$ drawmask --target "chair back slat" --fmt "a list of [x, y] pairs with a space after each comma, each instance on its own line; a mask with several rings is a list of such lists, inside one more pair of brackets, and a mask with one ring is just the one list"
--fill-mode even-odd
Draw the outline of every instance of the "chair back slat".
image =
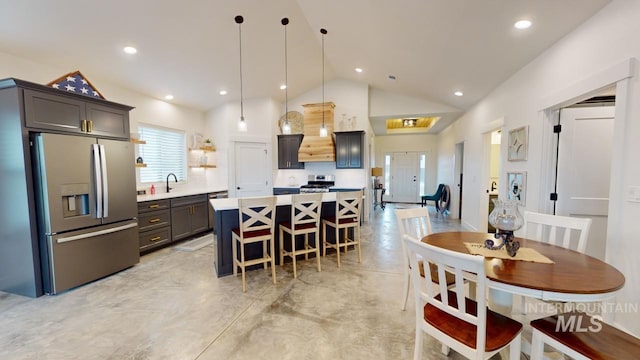
[[273, 233], [274, 223], [273, 219], [275, 210], [276, 197], [272, 197], [250, 198], [244, 198], [238, 199], [240, 229], [242, 234], [249, 231], [256, 231], [268, 229]]
[[415, 241], [420, 241], [423, 237], [432, 233], [432, 227], [427, 207], [418, 207], [420, 208], [396, 209], [395, 212], [400, 233], [400, 240], [404, 257], [407, 262], [406, 266], [408, 266], [408, 253], [402, 239], [406, 236]]
[[296, 226], [312, 223], [315, 223], [315, 227], [319, 227], [320, 218], [321, 212], [322, 196], [321, 192], [316, 194], [296, 194], [292, 195], [292, 204], [291, 219], [292, 229], [295, 230]]
[[[460, 253], [440, 248], [417, 241], [411, 240], [409, 236], [405, 236], [403, 240], [408, 251], [411, 264], [412, 280], [417, 303], [421, 308], [428, 303], [440, 310], [467, 322], [477, 326], [476, 343], [478, 348], [484, 348], [486, 339], [486, 278], [483, 257]], [[477, 307], [477, 314], [472, 314], [466, 306], [464, 277], [466, 273], [472, 273], [477, 275], [476, 291]], [[425, 278], [420, 277], [418, 262], [420, 258], [436, 265], [438, 274], [438, 282], [436, 286], [439, 290], [436, 294], [432, 281], [431, 266], [424, 266]], [[454, 273], [455, 277], [455, 286], [447, 285], [446, 272]]]
[[358, 190], [360, 191], [337, 192], [336, 199], [336, 217], [338, 221], [342, 219], [353, 219], [359, 223], [361, 214], [362, 190]]
[[521, 230], [524, 237], [543, 242], [548, 243], [584, 253], [586, 249], [589, 232], [592, 220], [588, 218], [583, 218], [543, 214], [529, 211], [525, 211], [524, 216], [524, 225]]

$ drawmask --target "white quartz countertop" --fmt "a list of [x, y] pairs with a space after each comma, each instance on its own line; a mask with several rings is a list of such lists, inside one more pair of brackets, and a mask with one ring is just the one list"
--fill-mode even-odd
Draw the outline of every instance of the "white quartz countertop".
[[[210, 203], [214, 210], [214, 211], [229, 210], [238, 210], [238, 198], [224, 198], [222, 199], [213, 199], [209, 200]], [[274, 197], [278, 198], [277, 199], [276, 206], [291, 205], [292, 197], [291, 195], [278, 195]], [[328, 192], [323, 194], [322, 201], [325, 202], [336, 202], [336, 192]]]
[[206, 194], [214, 192], [227, 191], [227, 188], [203, 187], [201, 188], [195, 188], [173, 189], [171, 192], [167, 193], [157, 188], [156, 191], [160, 190], [161, 192], [153, 195], [149, 194], [137, 196], [137, 202], [149, 201], [166, 199], [186, 196], [202, 194]]

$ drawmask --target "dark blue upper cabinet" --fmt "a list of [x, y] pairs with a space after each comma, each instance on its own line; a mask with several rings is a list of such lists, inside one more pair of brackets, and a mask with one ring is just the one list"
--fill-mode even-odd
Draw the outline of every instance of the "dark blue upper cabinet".
[[363, 153], [364, 131], [349, 131], [347, 132], [335, 132], [336, 160], [336, 168], [340, 169], [351, 168], [363, 168]]
[[304, 169], [304, 163], [298, 161], [298, 151], [303, 138], [303, 134], [293, 134], [291, 135], [278, 135], [278, 169]]

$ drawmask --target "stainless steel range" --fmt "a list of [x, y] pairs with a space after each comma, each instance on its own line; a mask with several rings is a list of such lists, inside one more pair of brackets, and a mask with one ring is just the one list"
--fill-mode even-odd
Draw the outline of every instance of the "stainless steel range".
[[330, 187], [335, 185], [335, 175], [308, 175], [308, 184], [300, 186], [300, 193], [309, 193], [328, 192], [330, 191]]

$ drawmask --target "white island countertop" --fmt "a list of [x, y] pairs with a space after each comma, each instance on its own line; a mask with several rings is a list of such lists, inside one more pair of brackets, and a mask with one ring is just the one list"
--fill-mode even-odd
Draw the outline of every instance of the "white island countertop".
[[[186, 187], [184, 188], [172, 189], [170, 193], [165, 192], [164, 189], [160, 189], [156, 188], [156, 194], [152, 195], [147, 193], [146, 195], [137, 195], [137, 202], [151, 201], [194, 195], [205, 194], [217, 192], [227, 191], [227, 188], [207, 187]], [[162, 192], [157, 192], [160, 190]]]
[[[238, 210], [238, 198], [224, 198], [222, 199], [213, 199], [209, 200], [210, 203], [214, 210], [214, 211], [229, 210]], [[277, 200], [276, 205], [277, 206], [291, 205], [292, 195], [276, 195]], [[335, 202], [337, 192], [327, 192], [322, 194], [322, 202]]]

